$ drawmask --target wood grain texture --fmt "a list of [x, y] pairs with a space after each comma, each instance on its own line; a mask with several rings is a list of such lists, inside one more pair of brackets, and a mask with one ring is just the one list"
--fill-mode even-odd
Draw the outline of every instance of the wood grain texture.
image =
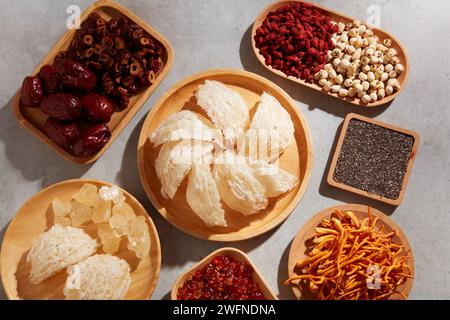
[[[304, 224], [293, 240], [289, 253], [288, 262], [288, 274], [290, 278], [297, 275], [294, 271], [295, 266], [298, 261], [307, 257], [306, 253], [306, 241], [315, 236], [315, 227], [325, 218], [329, 218], [332, 212], [336, 210], [345, 211], [352, 211], [359, 220], [367, 217], [368, 207], [364, 205], [354, 204], [343, 204], [345, 205], [334, 206], [323, 210], [316, 214]], [[374, 217], [379, 217], [384, 226], [384, 232], [388, 233], [395, 230], [398, 232], [398, 236], [393, 238], [393, 242], [404, 246], [405, 252], [409, 252], [412, 258], [408, 260], [413, 277], [414, 275], [414, 261], [412, 249], [405, 235], [398, 225], [391, 219], [383, 213], [373, 208], [369, 208], [371, 213]], [[299, 286], [291, 285], [295, 296], [299, 299], [313, 299], [313, 297], [307, 288]], [[412, 288], [414, 279], [408, 278], [405, 283], [398, 287], [399, 291], [408, 296]], [[390, 297], [390, 300], [397, 300], [401, 299], [400, 294], [395, 294]]]
[[[114, 112], [108, 125], [111, 131], [111, 137], [109, 141], [100, 151], [93, 155], [85, 158], [77, 157], [73, 155], [57, 145], [47, 136], [43, 130], [43, 126], [48, 116], [43, 113], [39, 108], [28, 108], [22, 105], [20, 101], [20, 87], [13, 100], [13, 107], [16, 117], [22, 126], [26, 128], [38, 138], [65, 159], [74, 163], [83, 164], [91, 163], [97, 160], [107, 149], [111, 145], [157, 87], [166, 76], [173, 63], [173, 50], [169, 42], [160, 34], [145, 22], [127, 9], [111, 0], [106, 1], [98, 1], [84, 11], [81, 17], [81, 21], [84, 21], [91, 12], [96, 12], [105, 19], [126, 17], [138, 24], [158, 43], [162, 46], [163, 50], [162, 56], [163, 66], [157, 75], [154, 83], [143, 91], [131, 97], [129, 105], [125, 110]], [[47, 55], [31, 74], [35, 75], [38, 74], [41, 67], [46, 64], [52, 63], [54, 59], [59, 52], [68, 48], [74, 36], [76, 30], [68, 30], [64, 34]]]
[[[74, 180], [67, 180], [53, 185], [41, 191], [28, 200], [19, 210], [10, 223], [3, 240], [0, 255], [0, 265], [2, 282], [8, 299], [64, 299], [63, 290], [67, 274], [64, 270], [36, 285], [31, 284], [29, 280], [30, 264], [26, 262], [26, 257], [34, 239], [36, 239], [52, 226], [51, 202], [55, 198], [65, 199], [69, 200], [85, 183], [91, 183], [98, 187], [105, 186], [111, 186], [111, 184], [104, 181], [78, 179]], [[157, 230], [146, 210], [133, 196], [122, 189], [126, 197], [126, 201], [133, 209], [136, 215], [145, 217], [148, 224], [151, 241], [150, 255], [140, 261], [131, 250], [127, 249], [126, 241], [122, 239], [120, 248], [116, 255], [129, 263], [131, 270], [131, 286], [125, 298], [130, 300], [150, 298], [156, 285], [159, 275], [161, 263], [161, 249]], [[97, 235], [95, 223], [90, 223], [82, 227], [88, 234], [100, 243]], [[100, 247], [97, 252], [103, 253]]]
[[190, 276], [196, 271], [202, 268], [206, 265], [215, 257], [221, 255], [225, 255], [230, 257], [237, 261], [246, 263], [252, 267], [254, 271], [253, 274], [253, 281], [257, 283], [261, 291], [268, 300], [278, 300], [277, 297], [256, 267], [247, 255], [243, 252], [237, 249], [229, 247], [225, 247], [217, 250], [213, 252], [184, 273], [180, 275], [173, 285], [171, 293], [171, 300], [177, 300], [177, 294], [178, 290]]
[[[399, 59], [404, 66], [404, 70], [398, 78], [401, 87], [398, 91], [391, 95], [372, 103], [366, 104], [364, 103], [357, 97], [353, 99], [340, 97], [337, 93], [327, 92], [322, 89], [322, 87], [314, 83], [308, 83], [298, 78], [292, 76], [288, 76], [281, 71], [273, 68], [265, 64], [265, 59], [259, 52], [254, 39], [257, 30], [270, 12], [294, 2], [308, 2], [304, 1], [283, 0], [274, 2], [261, 11], [259, 15], [256, 19], [252, 31], [252, 44], [253, 50], [257, 58], [265, 68], [280, 76], [320, 92], [334, 97], [352, 104], [364, 107], [374, 107], [386, 104], [394, 99], [402, 90], [405, 86], [408, 77], [409, 69], [409, 59], [405, 47], [393, 36], [389, 33], [379, 28], [371, 27], [375, 35], [379, 37], [381, 41], [387, 38], [391, 39], [392, 43], [391, 47], [397, 50]], [[329, 16], [334, 22], [340, 22], [347, 23], [357, 19], [342, 14], [333, 10], [325, 8], [314, 3], [309, 3], [316, 9], [325, 15]]]
[[[216, 241], [237, 241], [254, 237], [270, 230], [285, 220], [294, 209], [304, 193], [308, 184], [312, 168], [313, 154], [310, 134], [306, 121], [287, 93], [273, 83], [262, 77], [255, 74], [243, 71], [226, 69], [208, 71], [193, 75], [180, 82], [163, 95], [149, 113], [143, 125], [138, 144], [138, 165], [141, 181], [148, 196], [154, 206], [162, 216], [179, 229], [195, 237]], [[295, 139], [280, 158], [280, 166], [284, 169], [298, 177], [300, 182], [293, 190], [277, 198], [270, 199], [268, 208], [252, 216], [246, 217], [237, 212], [225, 207], [225, 217], [228, 223], [228, 228], [219, 227], [208, 228], [193, 212], [186, 201], [185, 195], [187, 179], [183, 180], [173, 200], [163, 199], [160, 192], [161, 186], [153, 166], [161, 148], [153, 148], [148, 138], [151, 133], [156, 130], [162, 121], [172, 114], [183, 109], [187, 109], [201, 112], [196, 103], [194, 93], [198, 86], [208, 79], [219, 81], [238, 91], [250, 108], [250, 115], [255, 110], [261, 94], [265, 91], [274, 96], [289, 113], [294, 124], [295, 132]]]
[[[386, 203], [390, 205], [396, 206], [400, 205], [404, 197], [414, 161], [417, 155], [418, 147], [420, 143], [420, 137], [418, 133], [385, 123], [353, 113], [351, 113], [346, 116], [336, 147], [327, 177], [327, 183], [332, 186], [343, 190], [357, 194]], [[407, 167], [398, 199], [391, 199], [378, 195], [369, 193], [363, 190], [335, 181], [333, 178], [337, 163], [349, 124], [352, 119], [357, 119], [369, 123], [375, 124], [382, 127], [408, 135], [413, 137], [414, 142], [410, 157], [408, 161]], [[364, 141], [360, 142], [364, 144]]]

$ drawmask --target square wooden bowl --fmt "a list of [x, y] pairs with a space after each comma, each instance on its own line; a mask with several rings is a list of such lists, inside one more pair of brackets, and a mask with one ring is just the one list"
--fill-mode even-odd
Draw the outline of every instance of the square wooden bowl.
[[250, 259], [245, 253], [237, 249], [229, 247], [225, 247], [217, 250], [213, 252], [209, 255], [199, 262], [193, 267], [181, 275], [175, 282], [172, 288], [171, 295], [171, 300], [177, 300], [177, 294], [178, 290], [184, 283], [188, 279], [191, 274], [207, 265], [214, 257], [221, 255], [225, 255], [230, 257], [237, 261], [241, 262], [245, 262], [253, 268], [253, 280], [259, 287], [261, 291], [268, 300], [278, 300], [277, 296], [274, 293]]
[[[332, 186], [347, 191], [380, 201], [397, 207], [401, 202], [404, 196], [414, 160], [416, 157], [420, 139], [419, 135], [415, 132], [391, 125], [369, 118], [356, 114], [350, 112], [345, 119], [329, 170], [327, 178], [327, 183]], [[403, 179], [402, 186], [398, 199], [392, 199], [381, 196], [380, 195], [372, 194], [363, 190], [335, 181], [333, 178], [337, 163], [349, 124], [352, 119], [362, 120], [361, 121], [374, 124], [406, 135], [412, 136], [414, 140], [406, 171]]]
[[[105, 19], [125, 17], [142, 27], [163, 49], [162, 58], [163, 62], [163, 66], [156, 76], [156, 80], [151, 86], [130, 98], [129, 106], [124, 110], [114, 113], [108, 125], [111, 131], [111, 137], [107, 144], [94, 155], [85, 158], [77, 157], [73, 155], [57, 145], [47, 136], [43, 130], [43, 126], [48, 116], [43, 113], [39, 108], [28, 108], [22, 105], [20, 101], [20, 87], [15, 96], [13, 102], [13, 107], [16, 117], [21, 124], [52, 149], [65, 159], [74, 163], [83, 164], [91, 163], [97, 160], [115, 140], [148, 98], [166, 76], [173, 63], [173, 50], [169, 42], [159, 33], [141, 19], [124, 7], [110, 0], [106, 1], [98, 1], [84, 11], [81, 17], [81, 22], [85, 21], [89, 14], [95, 11]], [[64, 34], [33, 72], [35, 76], [43, 65], [51, 63], [59, 52], [68, 48], [75, 34], [76, 30], [68, 30]]]

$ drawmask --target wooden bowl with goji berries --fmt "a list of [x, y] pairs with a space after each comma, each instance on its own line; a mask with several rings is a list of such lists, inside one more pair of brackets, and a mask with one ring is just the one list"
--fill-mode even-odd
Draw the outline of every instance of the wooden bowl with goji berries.
[[278, 75], [315, 90], [359, 106], [372, 107], [383, 105], [393, 100], [404, 87], [408, 76], [408, 59], [405, 48], [395, 37], [381, 29], [367, 25], [360, 21], [329, 9], [302, 1], [278, 1], [265, 8], [256, 19], [252, 31], [252, 46], [258, 60], [269, 70]]
[[13, 106], [15, 114], [19, 122], [52, 149], [68, 161], [80, 164], [86, 164], [96, 161], [112, 143], [165, 77], [173, 63], [173, 50], [169, 42], [155, 30], [138, 17], [117, 3], [109, 1], [97, 1], [80, 16], [81, 25], [79, 29], [71, 29], [66, 32], [30, 76], [25, 78], [14, 99]]

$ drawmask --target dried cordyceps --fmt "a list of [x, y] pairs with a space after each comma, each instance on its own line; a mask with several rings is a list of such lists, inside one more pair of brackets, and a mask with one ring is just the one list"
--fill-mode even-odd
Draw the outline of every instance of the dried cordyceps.
[[217, 256], [203, 268], [194, 272], [184, 283], [178, 290], [177, 295], [177, 300], [266, 300], [266, 299], [256, 283], [253, 280], [253, 268], [249, 265], [243, 262], [239, 262], [228, 256]]
[[309, 82], [314, 81], [314, 74], [321, 70], [326, 62], [328, 50], [332, 50], [334, 47], [332, 40], [333, 33], [337, 32], [337, 26], [331, 22], [331, 19], [312, 7], [308, 4], [301, 2], [294, 2], [269, 13], [263, 23], [256, 31], [254, 40], [260, 53], [265, 59], [265, 64], [283, 72], [289, 76], [293, 76]]
[[99, 85], [101, 91], [115, 102], [119, 108], [126, 108], [129, 102], [129, 97], [142, 89], [147, 87], [153, 83], [156, 75], [162, 67], [162, 47], [153, 40], [140, 26], [125, 18], [105, 20], [98, 13], [92, 13], [76, 33], [67, 53], [62, 53], [58, 59], [62, 60], [64, 56], [73, 58], [89, 67], [101, 81]]

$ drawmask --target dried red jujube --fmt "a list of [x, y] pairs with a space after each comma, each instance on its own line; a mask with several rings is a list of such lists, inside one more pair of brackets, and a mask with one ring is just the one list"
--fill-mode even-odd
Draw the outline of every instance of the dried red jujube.
[[39, 75], [43, 81], [46, 93], [49, 94], [58, 92], [62, 91], [62, 87], [60, 73], [57, 67], [53, 65], [47, 64], [40, 68], [40, 70]]
[[83, 110], [83, 105], [81, 101], [77, 96], [67, 93], [55, 93], [47, 96], [42, 100], [41, 106], [41, 110], [48, 115], [58, 120], [63, 121], [72, 121], [78, 118], [81, 114]]
[[331, 19], [314, 8], [309, 4], [301, 2], [294, 2], [269, 13], [261, 25], [256, 31], [254, 38], [256, 46], [265, 60], [265, 64], [283, 72], [287, 75], [296, 77], [309, 82], [314, 81], [314, 74], [318, 72], [323, 67], [326, 62], [328, 50], [334, 49], [334, 45], [332, 39], [333, 34], [337, 32], [337, 26], [331, 22]]
[[74, 61], [70, 60], [65, 60], [61, 63], [60, 72], [61, 80], [64, 85], [70, 88], [76, 89], [81, 91], [88, 92], [92, 91], [96, 84], [96, 78], [95, 74], [83, 65]]
[[44, 97], [44, 89], [43, 84], [39, 76], [27, 76], [23, 81], [21, 89], [21, 101], [25, 106], [34, 108], [39, 107]]
[[71, 146], [73, 142], [79, 135], [79, 131], [78, 127], [75, 123], [69, 124], [65, 124], [57, 120], [49, 117], [44, 125], [44, 130], [49, 138], [58, 145], [65, 149], [67, 149]]
[[109, 140], [111, 136], [111, 133], [108, 127], [104, 124], [98, 124], [89, 128], [76, 139], [72, 146], [72, 150], [75, 155], [79, 157], [88, 157], [94, 154], [100, 150]]
[[111, 118], [113, 111], [114, 111], [112, 102], [106, 97], [102, 95], [94, 93], [91, 93], [81, 98], [84, 106], [86, 114], [89, 120], [105, 123], [109, 122]]

